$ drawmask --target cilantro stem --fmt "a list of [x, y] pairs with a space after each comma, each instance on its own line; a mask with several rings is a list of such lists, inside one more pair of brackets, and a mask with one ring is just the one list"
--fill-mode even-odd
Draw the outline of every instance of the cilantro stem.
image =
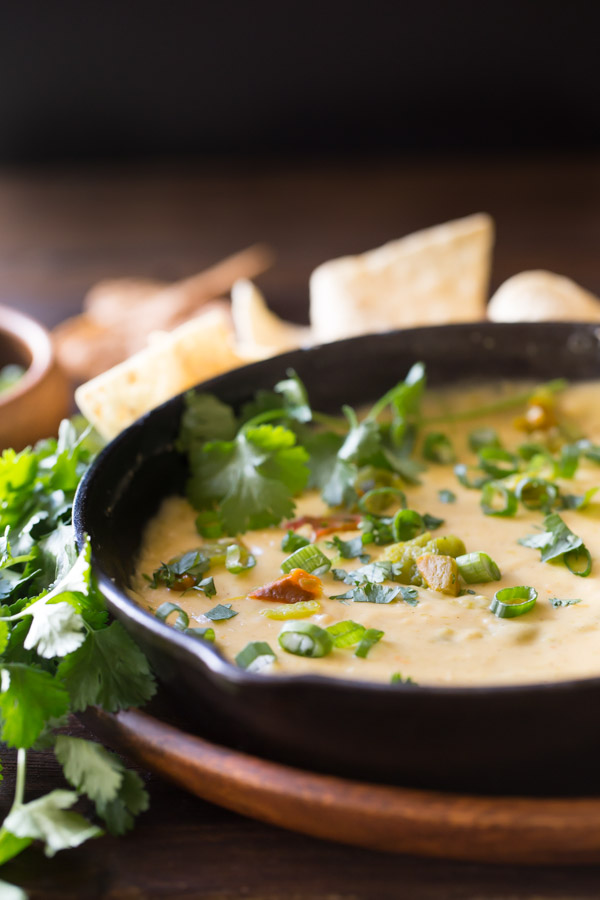
[[443, 414], [422, 419], [422, 425], [428, 425], [462, 421], [478, 418], [496, 413], [510, 410], [525, 403], [542, 391], [557, 393], [567, 388], [568, 384], [567, 379], [556, 379], [529, 390], [498, 401], [458, 412]]
[[26, 750], [20, 747], [17, 751], [17, 770], [16, 777], [15, 794], [12, 806], [10, 811], [12, 811], [23, 804], [26, 773]]
[[249, 429], [256, 427], [264, 423], [280, 418], [289, 418], [289, 412], [281, 407], [276, 409], [268, 410], [258, 414], [244, 423], [240, 430], [241, 434]]
[[313, 411], [312, 416], [313, 421], [341, 431], [346, 433], [348, 429], [345, 422], [339, 417], [333, 416], [323, 413], [317, 411]]

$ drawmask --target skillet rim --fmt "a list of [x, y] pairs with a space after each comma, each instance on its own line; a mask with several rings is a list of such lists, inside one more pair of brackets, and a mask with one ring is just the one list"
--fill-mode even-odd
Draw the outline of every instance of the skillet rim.
[[[545, 682], [528, 682], [520, 684], [469, 686], [446, 686], [415, 683], [399, 686], [392, 683], [334, 677], [322, 675], [264, 674], [248, 672], [227, 659], [213, 644], [177, 631], [137, 604], [103, 569], [92, 544], [91, 562], [100, 589], [111, 607], [162, 642], [173, 645], [179, 652], [177, 664], [185, 664], [180, 654], [193, 656], [214, 675], [233, 685], [283, 689], [292, 685], [334, 690], [404, 696], [406, 691], [434, 699], [498, 697], [522, 696], [529, 692], [535, 696], [583, 689], [600, 688], [600, 676]], [[598, 323], [567, 321], [497, 323], [483, 321], [447, 324], [364, 334], [329, 343], [300, 348], [243, 366], [199, 383], [189, 390], [215, 390], [233, 371], [250, 373], [267, 362], [279, 361], [284, 369], [287, 360], [328, 347], [360, 344], [378, 337], [390, 339], [399, 334], [420, 334], [440, 331], [459, 330], [469, 326], [491, 332], [499, 328], [513, 330], [524, 328], [544, 330], [559, 327], [565, 331], [565, 336], [581, 330], [600, 343], [600, 328]], [[125, 429], [102, 449], [79, 483], [73, 503], [73, 520], [77, 545], [81, 550], [87, 538], [86, 521], [94, 515], [88, 513], [88, 496], [97, 472], [135, 429], [146, 427], [151, 419], [168, 406], [181, 402], [186, 390], [149, 411]]]

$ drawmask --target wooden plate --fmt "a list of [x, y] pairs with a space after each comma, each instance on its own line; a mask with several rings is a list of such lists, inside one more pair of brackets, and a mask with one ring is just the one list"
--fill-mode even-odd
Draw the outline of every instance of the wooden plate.
[[82, 717], [86, 725], [110, 746], [203, 799], [265, 822], [317, 837], [388, 852], [494, 863], [577, 865], [600, 863], [600, 798], [540, 798], [472, 796], [376, 785], [308, 772], [255, 757], [207, 741], [135, 709], [112, 715], [92, 708]]

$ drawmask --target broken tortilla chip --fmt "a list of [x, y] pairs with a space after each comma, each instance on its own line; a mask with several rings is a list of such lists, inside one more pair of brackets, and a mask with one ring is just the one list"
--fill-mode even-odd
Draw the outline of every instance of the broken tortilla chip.
[[501, 285], [491, 299], [488, 308], [489, 319], [496, 322], [541, 321], [567, 320], [572, 321], [600, 321], [600, 299], [578, 285], [570, 279], [544, 270], [522, 272], [513, 276]]
[[309, 345], [313, 342], [311, 329], [284, 321], [269, 309], [260, 290], [249, 279], [237, 279], [231, 290], [231, 311], [237, 339], [236, 349], [246, 360], [256, 360], [266, 358], [296, 348]]
[[200, 382], [244, 363], [233, 348], [230, 318], [221, 308], [214, 308], [190, 320], [173, 331], [155, 336], [148, 347], [79, 387], [75, 393], [75, 399], [81, 411], [104, 438], [110, 440], [147, 411]]
[[341, 258], [324, 263], [313, 272], [310, 281], [310, 314], [316, 342], [326, 342], [367, 332], [376, 332], [394, 328], [484, 319], [490, 271], [494, 230], [492, 218], [485, 214], [477, 214], [415, 233], [358, 256]]

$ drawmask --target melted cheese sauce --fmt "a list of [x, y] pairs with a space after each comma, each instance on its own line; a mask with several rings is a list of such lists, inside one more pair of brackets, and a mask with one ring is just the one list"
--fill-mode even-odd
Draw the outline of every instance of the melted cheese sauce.
[[[329, 574], [322, 576], [324, 597], [320, 598], [321, 610], [306, 620], [323, 627], [348, 619], [385, 632], [381, 641], [370, 649], [367, 659], [356, 658], [355, 648], [335, 649], [324, 658], [305, 658], [286, 653], [277, 642], [283, 622], [267, 618], [260, 613], [271, 602], [251, 599], [246, 595], [258, 586], [281, 577], [283, 527], [243, 534], [243, 542], [257, 559], [256, 567], [241, 575], [231, 575], [223, 566], [210, 569], [218, 592], [212, 599], [192, 590], [182, 594], [163, 587], [152, 590], [142, 574], [155, 572], [161, 562], [202, 546], [194, 525], [195, 512], [183, 497], [169, 497], [146, 529], [130, 594], [142, 606], [154, 612], [165, 600], [179, 604], [190, 615], [190, 627], [214, 627], [217, 648], [231, 660], [251, 641], [268, 641], [278, 660], [262, 672], [330, 675], [354, 679], [388, 682], [396, 671], [420, 684], [468, 686], [550, 681], [600, 675], [600, 496], [583, 511], [558, 511], [568, 526], [583, 539], [593, 558], [592, 572], [586, 579], [573, 575], [562, 562], [541, 563], [539, 550], [523, 547], [516, 541], [542, 526], [543, 514], [521, 506], [513, 518], [486, 517], [480, 509], [480, 492], [459, 485], [451, 465], [429, 464], [421, 485], [405, 487], [409, 507], [445, 519], [444, 525], [431, 534], [435, 537], [451, 533], [463, 539], [467, 552], [485, 551], [496, 561], [502, 573], [502, 581], [468, 587], [481, 593], [454, 598], [419, 587], [419, 603], [415, 608], [401, 601], [384, 604], [342, 602], [328, 598], [349, 589]], [[600, 443], [600, 383], [575, 385], [559, 397], [560, 418], [578, 424], [582, 434]], [[515, 412], [453, 425], [431, 426], [451, 436], [459, 461], [475, 461], [467, 445], [468, 432], [485, 424], [497, 428], [504, 445], [511, 450], [529, 438], [514, 428]], [[496, 589], [527, 584], [538, 590], [536, 608], [519, 618], [499, 619], [487, 609]], [[468, 408], [498, 397], [498, 387], [449, 393], [428, 400], [428, 409]], [[573, 480], [557, 482], [564, 493], [581, 494], [600, 483], [600, 466], [582, 459]], [[296, 516], [328, 512], [317, 493], [306, 493], [297, 502]], [[238, 615], [228, 620], [212, 622], [203, 615], [218, 603], [230, 602]], [[552, 608], [550, 597], [583, 601], [573, 606]], [[334, 559], [333, 566], [349, 570], [362, 564], [357, 560]], [[456, 503], [441, 503], [438, 491], [448, 489], [456, 495]], [[373, 562], [382, 556], [385, 547], [366, 546]], [[331, 559], [335, 552], [324, 544], [331, 535], [317, 543]], [[344, 532], [341, 537], [349, 539], [359, 532]]]

